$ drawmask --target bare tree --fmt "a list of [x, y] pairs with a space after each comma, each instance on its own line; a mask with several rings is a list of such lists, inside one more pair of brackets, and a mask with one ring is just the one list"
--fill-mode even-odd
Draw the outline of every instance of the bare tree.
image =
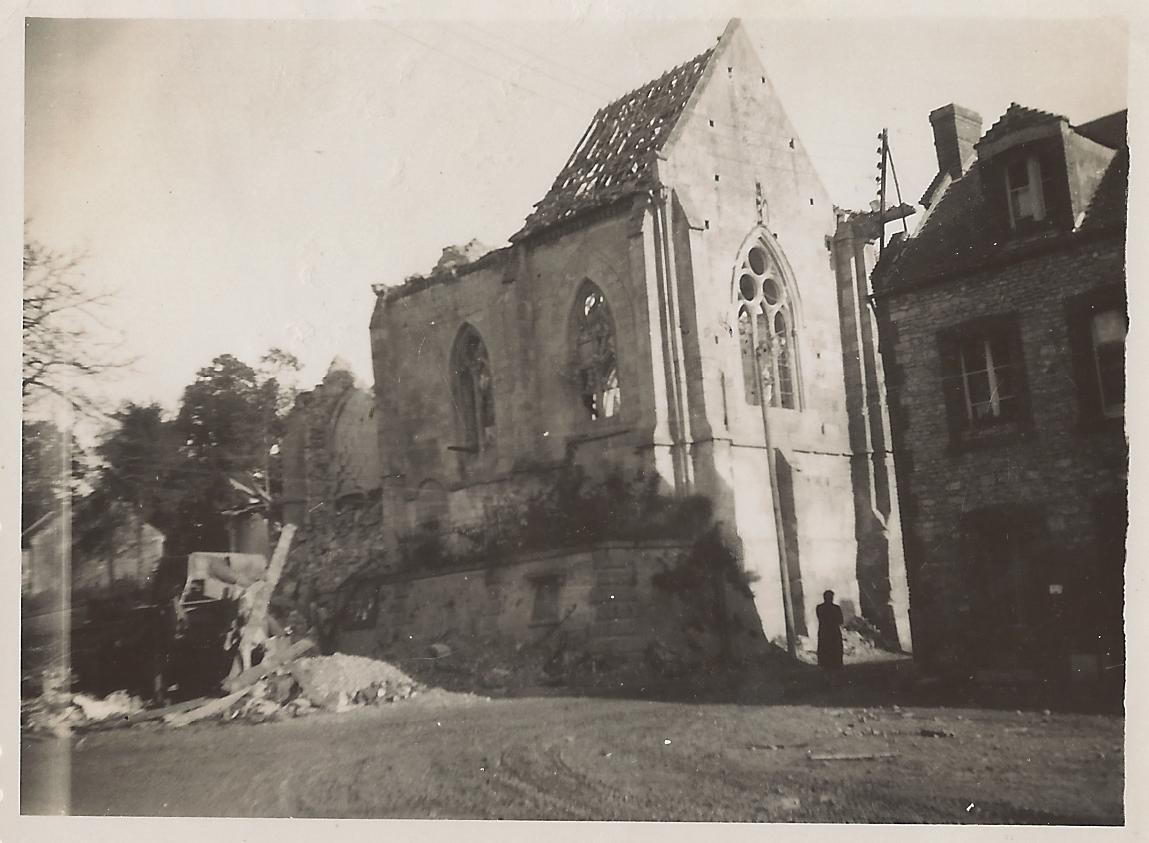
[[78, 410], [93, 410], [93, 404], [84, 387], [83, 380], [129, 366], [132, 361], [121, 354], [119, 337], [101, 320], [99, 311], [109, 302], [110, 293], [84, 289], [78, 281], [81, 256], [56, 252], [26, 236], [23, 254], [23, 320], [22, 397], [26, 402], [46, 393], [62, 397]]

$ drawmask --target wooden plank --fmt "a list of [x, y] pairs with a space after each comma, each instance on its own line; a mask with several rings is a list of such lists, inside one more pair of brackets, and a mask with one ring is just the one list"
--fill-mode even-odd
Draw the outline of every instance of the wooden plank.
[[268, 632], [268, 623], [270, 603], [284, 568], [296, 526], [289, 523], [283, 527], [274, 552], [262, 578], [246, 588], [240, 600], [240, 612], [242, 620], [239, 636], [241, 664], [249, 664], [252, 651], [266, 640]]
[[266, 659], [262, 662], [222, 682], [225, 691], [231, 692], [253, 684], [266, 676], [274, 670], [295, 660], [316, 646], [310, 639], [301, 639], [277, 657]]
[[175, 727], [180, 727], [222, 713], [237, 701], [248, 694], [251, 690], [251, 685], [224, 697], [212, 700], [205, 704], [190, 711], [168, 715], [164, 717], [164, 722]]

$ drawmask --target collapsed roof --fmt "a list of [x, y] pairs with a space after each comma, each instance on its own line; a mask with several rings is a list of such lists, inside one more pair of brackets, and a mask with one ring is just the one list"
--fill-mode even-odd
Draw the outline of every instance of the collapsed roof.
[[712, 48], [612, 102], [598, 111], [548, 192], [527, 218], [524, 225], [510, 240], [515, 242], [545, 228], [584, 212], [610, 204], [622, 198], [653, 186], [653, 156], [664, 145], [703, 75], [712, 53]]

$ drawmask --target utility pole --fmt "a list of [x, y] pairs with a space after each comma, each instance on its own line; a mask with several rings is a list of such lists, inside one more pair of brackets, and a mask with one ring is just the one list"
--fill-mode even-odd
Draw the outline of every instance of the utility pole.
[[898, 203], [897, 213], [902, 223], [904, 233], [908, 235], [908, 225], [906, 221], [906, 215], [902, 208], [903, 203], [893, 158], [888, 139], [888, 129], [883, 128], [878, 137], [880, 144], [876, 152], [880, 155], [879, 168], [879, 174], [875, 179], [879, 186], [879, 261], [882, 254], [885, 238], [887, 183], [887, 169], [892, 177]]
[[879, 183], [879, 261], [883, 252], [885, 236], [886, 185], [887, 167], [887, 162], [889, 158], [888, 130], [883, 128], [879, 135], [880, 145], [877, 151], [880, 155], [880, 173], [877, 179]]
[[[772, 326], [767, 325], [770, 346], [769, 357], [766, 361], [768, 369], [763, 366], [762, 341], [757, 336], [753, 346], [755, 363], [759, 378], [759, 400], [773, 509], [783, 602], [783, 607], [788, 655], [795, 659], [797, 655], [797, 645], [793, 605], [783, 518], [780, 504], [776, 458], [770, 434], [768, 410], [773, 388], [773, 362], [775, 353]], [[756, 327], [757, 314], [753, 315], [751, 324]]]

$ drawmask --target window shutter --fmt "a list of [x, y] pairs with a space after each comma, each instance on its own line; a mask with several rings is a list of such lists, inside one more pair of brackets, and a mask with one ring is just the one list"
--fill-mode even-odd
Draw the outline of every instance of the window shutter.
[[957, 441], [967, 424], [964, 392], [961, 375], [959, 335], [951, 330], [938, 333], [938, 344], [941, 381], [947, 421], [951, 439]]

